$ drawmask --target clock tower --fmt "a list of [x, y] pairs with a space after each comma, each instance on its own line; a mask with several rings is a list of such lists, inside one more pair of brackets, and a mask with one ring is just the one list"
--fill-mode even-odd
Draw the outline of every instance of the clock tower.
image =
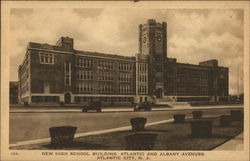
[[157, 22], [153, 19], [149, 19], [146, 24], [140, 24], [139, 27], [139, 53], [143, 55], [148, 55], [149, 59], [148, 66], [148, 93], [154, 95], [159, 98], [163, 96], [164, 87], [163, 80], [163, 63], [167, 56], [167, 26], [166, 22], [159, 23]]

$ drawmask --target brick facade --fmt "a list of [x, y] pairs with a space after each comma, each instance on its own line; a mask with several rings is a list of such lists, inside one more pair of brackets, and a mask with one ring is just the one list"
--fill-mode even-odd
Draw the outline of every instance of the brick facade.
[[228, 68], [218, 66], [218, 60], [211, 60], [202, 62], [198, 65], [186, 64], [176, 62], [176, 59], [167, 57], [167, 23], [159, 23], [151, 19], [146, 22], [148, 23], [139, 26], [139, 53], [131, 57], [100, 53], [93, 52], [81, 51], [74, 49], [74, 39], [67, 37], [61, 37], [55, 45], [42, 44], [30, 42], [23, 62], [19, 67], [19, 102], [39, 103], [44, 102], [82, 103], [94, 100], [100, 100], [104, 103], [111, 104], [130, 104], [135, 102], [148, 101], [156, 102], [160, 100], [175, 101], [194, 101], [199, 100], [218, 101], [219, 98], [228, 96]]

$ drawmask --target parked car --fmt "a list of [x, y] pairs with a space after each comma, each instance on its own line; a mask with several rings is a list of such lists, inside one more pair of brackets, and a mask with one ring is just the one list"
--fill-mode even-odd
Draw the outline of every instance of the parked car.
[[134, 111], [151, 111], [152, 109], [152, 103], [150, 102], [140, 102], [142, 103], [138, 103], [134, 108]]
[[82, 112], [87, 112], [91, 110], [95, 110], [97, 112], [101, 112], [101, 102], [99, 101], [92, 101], [88, 102], [88, 104], [82, 108]]

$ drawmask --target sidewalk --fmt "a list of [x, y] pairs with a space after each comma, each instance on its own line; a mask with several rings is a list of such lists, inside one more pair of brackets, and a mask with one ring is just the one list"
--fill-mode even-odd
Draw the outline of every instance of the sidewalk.
[[232, 139], [225, 143], [214, 149], [216, 151], [226, 151], [224, 150], [233, 151], [239, 151], [244, 150], [244, 147], [243, 142], [244, 144], [243, 135], [244, 134], [242, 131], [242, 133], [238, 135]]
[[[32, 109], [30, 108], [26, 109], [22, 108], [20, 109], [14, 108], [16, 109], [10, 109], [10, 113], [54, 113], [75, 112], [77, 113], [82, 112], [81, 109], [77, 108], [61, 108], [63, 109], [57, 108], [50, 108], [52, 109], [46, 108], [47, 109], [41, 108], [36, 108]], [[198, 106], [185, 106], [167, 107], [154, 107], [153, 106], [152, 111], [163, 111], [182, 110], [188, 110], [207, 109], [220, 109], [241, 108], [244, 106], [240, 105], [227, 105], [225, 106], [202, 106], [204, 107]], [[133, 107], [104, 107], [103, 109], [102, 107], [102, 112], [130, 112], [134, 111]]]

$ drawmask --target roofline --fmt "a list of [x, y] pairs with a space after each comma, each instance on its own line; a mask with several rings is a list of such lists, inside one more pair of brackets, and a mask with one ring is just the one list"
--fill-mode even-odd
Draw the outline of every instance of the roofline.
[[[113, 56], [117, 56], [121, 58], [114, 58], [106, 56], [105, 55], [107, 54], [95, 52], [91, 52], [85, 51], [75, 50], [71, 52], [67, 51], [54, 50], [50, 50], [39, 48], [28, 48], [28, 50], [32, 50], [43, 51], [55, 53], [66, 54], [74, 55], [78, 56], [82, 56], [91, 57], [100, 58], [114, 60], [119, 60], [124, 61], [135, 62], [136, 60], [135, 61], [135, 56], [124, 56], [120, 55], [108, 54], [106, 55]], [[100, 54], [100, 56], [96, 55], [90, 55], [84, 54], [84, 52], [92, 53]], [[128, 58], [134, 58], [134, 60], [132, 59], [125, 59]], [[83, 52], [83, 53], [74, 53], [76, 52]], [[125, 58], [122, 58], [123, 57]]]
[[194, 64], [182, 63], [176, 62], [176, 64], [185, 66], [186, 67], [200, 68], [203, 69], [214, 69], [218, 68], [227, 69], [227, 70], [230, 68], [221, 66], [214, 67], [204, 66], [198, 64]]

